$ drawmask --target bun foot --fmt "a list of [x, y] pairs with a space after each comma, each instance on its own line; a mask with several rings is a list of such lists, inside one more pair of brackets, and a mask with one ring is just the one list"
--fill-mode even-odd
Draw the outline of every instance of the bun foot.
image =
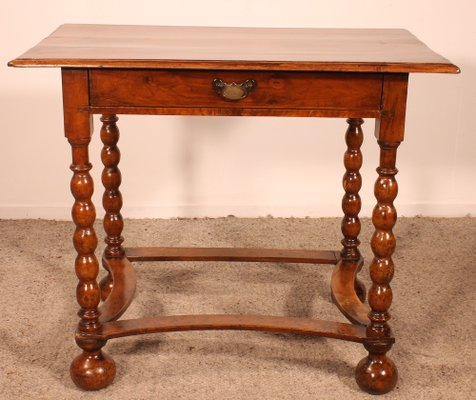
[[99, 350], [98, 351], [90, 352], [85, 351], [74, 359], [71, 365], [70, 370], [71, 377], [74, 383], [80, 388], [86, 390], [98, 390], [106, 387], [112, 383], [116, 374], [116, 368], [115, 363], [111, 357]]
[[391, 360], [383, 354], [370, 354], [360, 361], [356, 368], [355, 375], [357, 383], [362, 390], [368, 393], [378, 395], [388, 393], [396, 386], [398, 375], [396, 367], [392, 360]]

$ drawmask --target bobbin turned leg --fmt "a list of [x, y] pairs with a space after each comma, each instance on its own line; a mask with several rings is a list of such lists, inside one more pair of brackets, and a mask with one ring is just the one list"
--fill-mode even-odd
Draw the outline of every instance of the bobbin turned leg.
[[371, 240], [371, 246], [374, 256], [369, 268], [372, 285], [368, 292], [368, 302], [371, 309], [368, 316], [370, 321], [366, 329], [367, 337], [378, 338], [382, 339], [366, 343], [365, 347], [370, 354], [359, 362], [355, 374], [358, 385], [364, 390], [372, 394], [383, 394], [392, 390], [396, 385], [398, 377], [397, 369], [393, 361], [388, 358], [386, 354], [392, 347], [392, 343], [389, 339], [392, 335], [388, 322], [390, 318], [388, 310], [392, 302], [392, 290], [390, 285], [394, 272], [394, 264], [392, 258], [396, 243], [395, 237], [392, 231], [397, 219], [397, 214], [393, 203], [397, 195], [398, 188], [395, 176], [398, 171], [396, 167], [396, 159], [397, 149], [404, 137], [404, 127], [408, 74], [387, 74], [384, 78], [382, 105], [382, 117], [376, 121], [376, 135], [380, 150], [380, 161], [377, 169], [378, 175], [374, 188], [377, 204], [373, 210], [372, 219], [375, 230]]
[[101, 348], [105, 345], [105, 341], [89, 338], [100, 330], [98, 305], [100, 300], [100, 290], [97, 280], [99, 266], [98, 261], [94, 253], [97, 246], [97, 239], [93, 226], [96, 215], [94, 206], [91, 200], [94, 188], [92, 179], [89, 172], [92, 166], [89, 161], [88, 148], [91, 136], [91, 117], [87, 111], [88, 99], [88, 88], [87, 71], [81, 70], [68, 69], [62, 71], [64, 95], [65, 125], [65, 132], [72, 149], [72, 163], [71, 168], [73, 175], [71, 182], [71, 191], [75, 200], [72, 210], [72, 217], [76, 227], [73, 240], [77, 255], [75, 262], [75, 270], [79, 281], [76, 292], [77, 300], [80, 306], [78, 314], [80, 318], [75, 339], [84, 352], [74, 359], [71, 365], [70, 371], [72, 379], [76, 385], [84, 389], [93, 390], [105, 387], [113, 381], [116, 370], [114, 361], [108, 356], [102, 353]]
[[[358, 247], [360, 243], [358, 236], [361, 230], [361, 226], [358, 214], [361, 208], [361, 202], [359, 192], [362, 185], [362, 179], [359, 171], [362, 165], [362, 154], [360, 150], [363, 140], [363, 133], [361, 127], [364, 121], [358, 118], [351, 118], [347, 120], [349, 126], [346, 132], [345, 141], [346, 139], [347, 149], [344, 155], [344, 165], [346, 169], [343, 179], [343, 186], [345, 194], [342, 200], [342, 208], [344, 215], [341, 226], [343, 237], [342, 241], [343, 248], [341, 252], [341, 261], [343, 268], [350, 268], [356, 272], [360, 271], [363, 261]], [[365, 300], [365, 286], [355, 276], [354, 286], [357, 295], [363, 303]]]
[[[112, 113], [101, 117], [103, 123], [100, 136], [104, 145], [101, 153], [101, 157], [104, 167], [102, 174], [102, 182], [105, 190], [103, 196], [103, 206], [106, 212], [104, 217], [103, 224], [106, 235], [105, 242], [107, 246], [104, 253], [106, 258], [115, 258], [124, 256], [124, 250], [122, 246], [123, 238], [121, 235], [123, 228], [123, 219], [120, 212], [122, 205], [122, 196], [119, 187], [121, 183], [121, 174], [118, 166], [120, 159], [120, 152], [117, 146], [119, 138], [119, 131], [116, 124], [118, 117]], [[106, 300], [112, 290], [113, 280], [107, 262], [103, 261], [103, 266], [108, 273], [100, 282], [101, 294], [102, 300]]]
[[[381, 163], [378, 169], [379, 176], [375, 184], [375, 195], [377, 199], [377, 204], [373, 211], [372, 220], [375, 227], [375, 232], [371, 240], [371, 245], [374, 257], [370, 265], [370, 274], [373, 282], [368, 295], [368, 299], [371, 310], [369, 314], [370, 323], [367, 327], [367, 336], [376, 337], [391, 337], [391, 331], [387, 322], [390, 318], [388, 311], [392, 301], [392, 291], [389, 285], [394, 273], [394, 265], [391, 256], [395, 248], [395, 238], [392, 231], [397, 216], [393, 202], [397, 194], [397, 189], [395, 161], [396, 151], [398, 144], [379, 142], [381, 149]], [[383, 394], [393, 389], [397, 381], [397, 370], [394, 364], [386, 355], [392, 344], [382, 343], [380, 344], [369, 344], [365, 346], [369, 353], [368, 357], [361, 360], [356, 369], [356, 381], [362, 389], [373, 394]]]

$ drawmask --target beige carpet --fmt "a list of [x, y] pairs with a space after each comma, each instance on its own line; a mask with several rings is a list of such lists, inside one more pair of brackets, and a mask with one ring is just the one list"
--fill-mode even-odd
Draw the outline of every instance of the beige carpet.
[[[13, 221], [3, 220], [0, 224], [0, 294], [2, 313], [0, 329], [0, 399], [357, 399], [376, 398], [360, 392], [353, 378], [354, 366], [366, 353], [361, 345], [336, 340], [255, 332], [191, 332], [160, 334], [116, 339], [107, 344], [106, 350], [116, 361], [118, 372], [114, 385], [99, 392], [82, 392], [69, 379], [69, 362], [78, 352], [73, 340], [77, 307], [74, 296], [76, 279], [72, 266], [74, 255], [70, 239], [73, 227], [71, 223], [36, 220]], [[396, 227], [398, 249], [394, 257], [397, 267], [394, 281], [393, 328], [398, 341], [391, 354], [399, 369], [400, 379], [396, 390], [383, 398], [395, 399], [476, 399], [476, 345], [476, 219], [401, 218]], [[322, 318], [345, 321], [331, 302], [328, 289], [331, 266], [179, 262], [137, 264], [138, 288], [136, 299], [124, 317], [129, 318], [148, 315], [206, 313], [250, 313]], [[227, 218], [206, 220], [162, 220], [126, 221], [126, 245], [248, 246], [339, 249], [339, 219], [247, 219]], [[368, 241], [372, 230], [370, 220], [363, 220], [362, 247], [366, 260], [370, 259]], [[368, 271], [364, 268], [361, 278], [368, 284]]]

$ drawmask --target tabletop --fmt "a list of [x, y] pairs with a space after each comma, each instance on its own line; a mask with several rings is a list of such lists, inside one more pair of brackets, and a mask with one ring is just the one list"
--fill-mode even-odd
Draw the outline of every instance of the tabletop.
[[64, 24], [37, 45], [9, 63], [10, 66], [21, 67], [123, 68], [210, 69], [251, 69], [264, 70], [375, 72], [394, 72], [398, 73], [419, 72], [458, 73], [459, 69], [448, 60], [434, 52], [408, 31], [401, 29], [326, 29], [304, 28], [241, 28], [110, 25]]

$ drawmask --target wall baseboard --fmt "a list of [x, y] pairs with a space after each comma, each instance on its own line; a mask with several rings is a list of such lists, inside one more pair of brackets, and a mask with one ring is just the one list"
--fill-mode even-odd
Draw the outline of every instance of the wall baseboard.
[[[122, 213], [125, 218], [139, 219], [144, 218], [202, 218], [207, 217], [214, 218], [232, 215], [236, 217], [248, 218], [269, 216], [278, 217], [294, 217], [298, 218], [309, 217], [315, 218], [322, 217], [340, 217], [342, 213], [339, 204], [316, 204], [314, 205], [273, 205], [266, 206], [260, 205], [252, 205], [248, 206], [238, 205], [212, 205], [202, 206], [198, 205], [188, 206], [138, 206], [124, 207]], [[398, 215], [409, 217], [418, 216], [441, 217], [455, 217], [476, 216], [476, 203], [396, 203]], [[0, 206], [0, 219], [38, 219], [71, 220], [71, 208], [66, 206], [7, 206]], [[360, 217], [371, 217], [373, 205], [368, 205], [361, 210]], [[102, 208], [97, 207], [98, 219], [103, 216]]]

